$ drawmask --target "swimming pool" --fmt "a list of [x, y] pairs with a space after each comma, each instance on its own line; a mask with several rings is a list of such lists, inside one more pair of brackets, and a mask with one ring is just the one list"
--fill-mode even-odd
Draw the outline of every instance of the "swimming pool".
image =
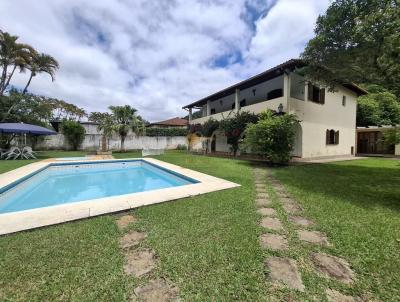
[[0, 236], [6, 234], [82, 219], [93, 217], [100, 215], [129, 210], [144, 206], [148, 206], [216, 191], [234, 188], [241, 185], [229, 181], [152, 158], [138, 158], [136, 159], [125, 159], [87, 160], [74, 162], [68, 161], [38, 161], [5, 173], [0, 174]]
[[45, 168], [23, 178], [18, 181], [0, 189], [0, 214], [39, 208], [101, 198], [180, 186], [197, 183], [198, 181], [141, 160], [129, 160], [127, 161], [84, 162], [66, 163], [54, 163]]

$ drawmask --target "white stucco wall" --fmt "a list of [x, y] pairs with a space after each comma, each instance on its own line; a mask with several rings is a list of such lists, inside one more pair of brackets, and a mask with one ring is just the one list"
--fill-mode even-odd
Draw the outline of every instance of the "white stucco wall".
[[[329, 92], [326, 88], [325, 97], [325, 104], [319, 104], [307, 100], [303, 101], [298, 99], [292, 98], [289, 99], [289, 112], [296, 114], [301, 123], [302, 131], [302, 157], [305, 158], [329, 156], [342, 155], [350, 155], [352, 146], [355, 150], [356, 129], [356, 94], [349, 90], [343, 87], [337, 87], [335, 92]], [[333, 129], [339, 132], [339, 145], [326, 145], [326, 129]], [[342, 95], [346, 96], [346, 105], [342, 106]]]
[[[353, 147], [355, 153], [356, 127], [356, 93], [342, 86], [336, 87], [336, 92], [331, 92], [325, 89], [325, 103], [321, 104], [315, 103], [307, 100], [307, 90], [304, 79], [297, 75], [291, 74], [289, 79], [280, 77], [276, 83], [283, 83], [284, 93], [283, 97], [267, 101], [257, 103], [242, 107], [240, 110], [247, 111], [258, 114], [267, 109], [276, 110], [281, 103], [285, 112], [294, 113], [300, 121], [301, 128], [297, 129], [297, 132], [294, 149], [291, 155], [306, 158], [346, 155], [350, 155]], [[326, 129], [333, 129], [339, 132], [339, 145], [326, 145]], [[227, 110], [223, 114], [219, 113], [192, 120], [191, 124], [203, 123], [210, 118], [220, 120], [227, 116], [231, 110]], [[216, 144], [216, 151], [229, 152], [231, 148], [225, 143], [226, 139], [222, 134], [218, 134]], [[246, 94], [251, 93], [254, 88], [261, 93], [263, 89], [258, 89], [256, 85], [240, 92], [240, 101], [245, 94], [250, 100], [250, 97]], [[342, 97], [346, 95], [346, 103], [344, 107], [342, 104]], [[234, 95], [231, 95], [231, 101], [234, 102]], [[304, 85], [304, 89], [299, 86], [302, 82]], [[296, 97], [289, 97], [289, 91], [291, 95]], [[291, 86], [296, 84], [296, 88]]]
[[[183, 145], [188, 146], [187, 138], [185, 136], [161, 137], [156, 137], [142, 136], [136, 137], [133, 133], [127, 136], [125, 143], [125, 149], [129, 150], [132, 149], [176, 149], [178, 145]], [[47, 136], [35, 146], [35, 150], [62, 149], [71, 149], [65, 141], [64, 136], [65, 135], [59, 134], [52, 136]], [[79, 149], [91, 151], [99, 150], [102, 137], [100, 134], [86, 134], [83, 143]], [[109, 150], [120, 150], [120, 138], [117, 136], [113, 136], [109, 141]]]

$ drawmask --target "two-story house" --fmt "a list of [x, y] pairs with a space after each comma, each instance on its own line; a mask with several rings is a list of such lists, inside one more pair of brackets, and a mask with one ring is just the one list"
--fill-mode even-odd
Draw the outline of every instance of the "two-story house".
[[[297, 73], [296, 69], [304, 67], [304, 63], [297, 59], [292, 59], [257, 75], [199, 100], [183, 107], [189, 111], [189, 124], [201, 124], [211, 118], [218, 120], [228, 117], [230, 113], [238, 110], [247, 111], [258, 114], [267, 109], [271, 109], [276, 111], [296, 114], [300, 122], [296, 130], [296, 137], [292, 156], [304, 158], [313, 158], [317, 157], [351, 155], [355, 153], [356, 127], [356, 97], [367, 92], [352, 83], [335, 87], [334, 92], [307, 81]], [[230, 152], [230, 147], [227, 143], [227, 139], [223, 133], [216, 131], [211, 137], [209, 151]], [[201, 110], [202, 117], [194, 119], [192, 118], [193, 110]]]

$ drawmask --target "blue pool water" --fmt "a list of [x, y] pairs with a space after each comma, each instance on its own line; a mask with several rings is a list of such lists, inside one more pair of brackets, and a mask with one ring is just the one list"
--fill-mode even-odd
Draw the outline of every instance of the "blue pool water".
[[106, 197], [165, 188], [185, 185], [197, 182], [196, 181], [162, 168], [145, 162], [141, 160], [93, 163], [60, 163], [54, 164], [16, 184], [11, 185], [6, 188], [0, 188], [0, 213], [5, 213], [37, 208]]

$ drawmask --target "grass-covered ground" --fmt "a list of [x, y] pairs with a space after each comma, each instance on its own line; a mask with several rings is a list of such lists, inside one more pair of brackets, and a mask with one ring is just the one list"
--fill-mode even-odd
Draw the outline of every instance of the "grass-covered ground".
[[[249, 163], [242, 161], [192, 155], [175, 151], [156, 158], [239, 183], [242, 187], [138, 209], [134, 214], [140, 218], [140, 224], [135, 226], [148, 232], [146, 244], [155, 250], [160, 259], [160, 264], [155, 273], [171, 280], [179, 287], [182, 298], [189, 301], [270, 301], [272, 297], [300, 301], [323, 300], [322, 294], [325, 286], [337, 286], [314, 276], [300, 263], [307, 290], [304, 294], [288, 291], [276, 291], [266, 280], [263, 262], [269, 253], [260, 249], [258, 237], [261, 231], [257, 224], [257, 216], [254, 201], [253, 175]], [[367, 292], [374, 298], [384, 301], [395, 301], [400, 295], [400, 262], [398, 255], [400, 244], [400, 190], [400, 161], [379, 159], [370, 159], [342, 163], [291, 167], [275, 169], [276, 174], [306, 209], [306, 215], [318, 223], [319, 228], [327, 233], [333, 245], [331, 251], [349, 260], [357, 274], [357, 279], [353, 289], [345, 287], [339, 289], [345, 292], [357, 294]], [[129, 290], [136, 282], [125, 277], [122, 272], [122, 255], [118, 245], [119, 233], [115, 226], [115, 216], [109, 215], [91, 219], [0, 237], [0, 300], [39, 301], [43, 300], [86, 301], [122, 301], [128, 298]], [[290, 255], [300, 261], [307, 257], [308, 250], [293, 239]], [[20, 166], [23, 161], [4, 164], [3, 160], [0, 164], [0, 173]], [[117, 153], [114, 157], [138, 157], [138, 152], [130, 153]], [[52, 154], [51, 157], [79, 156], [82, 154]]]

